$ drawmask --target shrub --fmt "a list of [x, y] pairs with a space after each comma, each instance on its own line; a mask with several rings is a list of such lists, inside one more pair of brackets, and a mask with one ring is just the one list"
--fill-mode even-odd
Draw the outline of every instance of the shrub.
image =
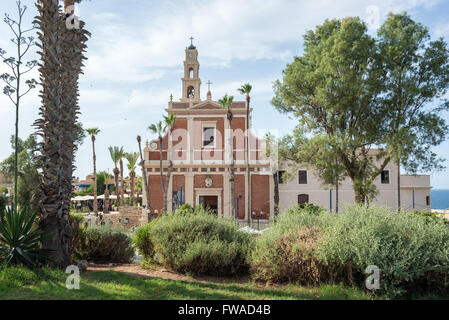
[[154, 252], [159, 261], [165, 266], [179, 272], [186, 273], [230, 276], [248, 271], [248, 255], [251, 245], [252, 238], [248, 235], [238, 231], [237, 226], [230, 222], [209, 214], [204, 213], [194, 210], [194, 214], [178, 213], [166, 215], [156, 219], [152, 222], [138, 231], [136, 245], [141, 252], [148, 252], [148, 258]]
[[406, 214], [399, 214], [386, 208], [375, 208], [353, 207], [338, 218], [335, 224], [325, 230], [324, 239], [317, 252], [320, 259], [324, 262], [337, 268], [343, 268], [350, 265], [348, 279], [361, 284], [365, 278], [364, 272], [369, 265], [376, 265], [381, 271], [381, 291], [391, 297], [395, 297], [430, 290], [447, 291], [449, 284], [448, 280], [449, 266], [449, 229], [441, 220], [429, 221], [417, 216]]
[[254, 250], [251, 255], [251, 267], [252, 275], [255, 280], [270, 282], [293, 282], [303, 284], [309, 284], [316, 283], [324, 277], [321, 269], [322, 265], [314, 255], [320, 236], [325, 225], [331, 223], [335, 217], [328, 214], [322, 209], [318, 210], [306, 205], [298, 205], [279, 216], [272, 229], [264, 233], [257, 238]]
[[85, 229], [80, 229], [79, 238], [75, 240], [72, 245], [72, 257], [75, 259], [80, 259], [97, 262], [130, 263], [134, 255], [134, 250], [131, 238], [124, 232], [118, 229], [108, 226], [96, 226]]
[[200, 214], [201, 214], [212, 213], [210, 212], [202, 206], [199, 206], [193, 207], [188, 203], [182, 205], [176, 210], [175, 214], [178, 215]]
[[424, 293], [430, 291], [445, 294], [449, 288], [449, 229], [441, 219], [424, 219], [420, 216], [403, 213], [399, 214], [386, 208], [353, 206], [347, 209], [344, 214], [335, 215], [324, 212], [311, 215], [306, 209], [297, 207], [289, 211], [276, 222], [272, 230], [265, 233], [258, 238], [251, 259], [251, 263], [254, 279], [277, 282], [297, 282], [305, 284], [320, 282], [343, 282], [350, 285], [357, 285], [364, 288], [366, 276], [365, 271], [369, 265], [376, 265], [380, 270], [380, 293], [392, 297]]
[[445, 223], [447, 225], [449, 225], [449, 220], [442, 216], [438, 213], [425, 210], [414, 210], [416, 211], [406, 212], [414, 216], [421, 217], [427, 220], [428, 221], [441, 221]]
[[150, 238], [150, 232], [152, 225], [156, 220], [153, 220], [153, 221], [145, 225], [140, 228], [138, 228], [134, 235], [134, 239], [133, 240], [136, 247], [145, 260], [150, 261], [153, 259], [155, 253], [153, 244]]
[[45, 235], [45, 231], [35, 228], [35, 220], [38, 215], [27, 208], [20, 208], [16, 213], [11, 209], [7, 209], [4, 213], [4, 219], [0, 224], [0, 263], [15, 265], [23, 265], [33, 267], [51, 261], [45, 255], [48, 251], [39, 248], [39, 243]]

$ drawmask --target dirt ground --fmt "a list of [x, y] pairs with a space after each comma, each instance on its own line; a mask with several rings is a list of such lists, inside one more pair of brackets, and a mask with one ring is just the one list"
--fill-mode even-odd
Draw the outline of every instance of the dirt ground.
[[251, 280], [248, 276], [236, 278], [227, 278], [207, 276], [190, 276], [184, 275], [162, 268], [152, 267], [148, 268], [144, 268], [137, 264], [89, 264], [86, 271], [107, 271], [109, 270], [126, 273], [132, 276], [143, 278], [157, 278], [169, 280], [174, 280], [192, 282], [198, 282], [205, 283], [209, 282], [218, 283], [246, 283]]

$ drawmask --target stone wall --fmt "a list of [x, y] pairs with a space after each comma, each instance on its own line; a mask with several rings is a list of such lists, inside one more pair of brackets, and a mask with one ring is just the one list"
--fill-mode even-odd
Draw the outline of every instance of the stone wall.
[[145, 209], [141, 207], [128, 207], [124, 206], [119, 208], [119, 212], [109, 213], [110, 214], [105, 214], [103, 220], [106, 225], [111, 225], [120, 227], [125, 230], [133, 229], [133, 228], [141, 226], [148, 222]]

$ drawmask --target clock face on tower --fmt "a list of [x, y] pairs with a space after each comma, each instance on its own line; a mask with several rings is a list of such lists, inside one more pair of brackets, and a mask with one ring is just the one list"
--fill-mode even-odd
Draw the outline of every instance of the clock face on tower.
[[189, 53], [189, 58], [193, 58], [194, 56], [194, 54], [193, 53]]

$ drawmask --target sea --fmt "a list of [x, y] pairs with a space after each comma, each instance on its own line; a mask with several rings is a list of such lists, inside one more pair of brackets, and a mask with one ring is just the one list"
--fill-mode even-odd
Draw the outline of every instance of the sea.
[[432, 209], [449, 209], [449, 189], [432, 189], [431, 192], [431, 205]]

